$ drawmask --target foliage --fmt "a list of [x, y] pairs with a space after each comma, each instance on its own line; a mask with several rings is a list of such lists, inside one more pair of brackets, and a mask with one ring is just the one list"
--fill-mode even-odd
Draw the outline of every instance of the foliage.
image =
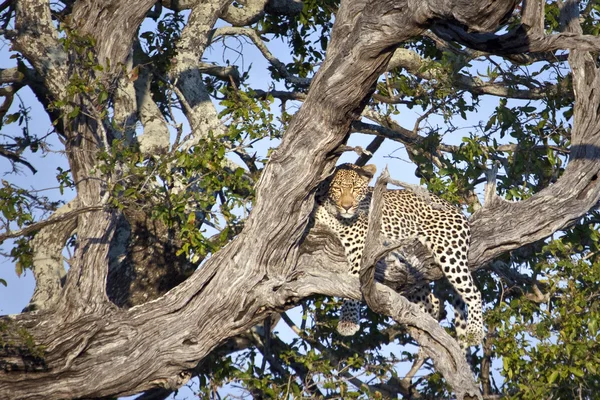
[[[170, 76], [180, 51], [178, 44], [191, 17], [183, 10], [170, 10], [144, 22], [132, 51], [133, 68], [98, 60], [94, 36], [81, 34], [61, 15], [70, 9], [54, 10], [55, 23], [61, 27], [60, 45], [68, 56], [71, 73], [63, 98], [41, 98], [54, 126], [51, 134], [61, 138], [64, 150], [78, 138], [65, 140], [70, 129], [82, 120], [106, 129], [91, 176], [105, 184], [107, 210], [125, 214], [132, 209], [167, 227], [167, 241], [178, 244], [176, 253], [196, 267], [240, 234], [255, 197], [254, 186], [308, 88], [287, 79], [280, 66], [294, 77], [312, 78], [324, 60], [339, 2], [306, 0], [299, 15], [267, 13], [247, 28], [254, 30], [275, 55], [291, 55], [291, 60], [262, 69], [236, 64], [237, 76], [205, 72], [198, 84], [210, 94], [221, 131], [191, 132], [188, 105], [177, 91], [180, 77]], [[493, 164], [499, 167], [497, 194], [507, 201], [523, 201], [553, 184], [563, 173], [570, 157], [573, 100], [571, 79], [565, 58], [558, 54], [525, 61], [478, 53], [454, 44], [440, 45], [440, 38], [428, 33], [404, 44], [403, 49], [420, 62], [417, 67], [407, 64], [385, 72], [377, 84], [363, 121], [392, 130], [387, 147], [381, 148], [375, 157], [384, 156], [399, 169], [409, 162], [421, 184], [471, 214], [481, 206], [483, 175]], [[599, 349], [600, 293], [599, 213], [593, 210], [575, 226], [496, 260], [475, 276], [486, 304], [487, 343], [472, 356], [474, 372], [489, 393], [517, 399], [568, 398], [595, 398], [600, 390]], [[334, 331], [341, 302], [337, 299], [318, 297], [307, 299], [276, 326], [256, 327], [244, 336], [248, 344], [234, 353], [219, 348], [193, 372], [197, 378], [191, 386], [200, 398], [215, 398], [224, 393], [239, 393], [240, 397], [270, 398], [337, 397], [353, 399], [412, 397], [416, 393], [425, 398], [451, 398], [450, 390], [429, 360], [424, 362], [403, 387], [401, 383], [412, 366], [420, 363], [414, 340], [400, 327], [364, 308], [363, 333], [343, 339]], [[68, 164], [56, 166], [56, 183], [59, 200], [47, 198], [28, 185], [18, 184], [15, 165], [28, 159], [41, 164], [40, 155], [48, 155], [47, 136], [35, 132], [28, 105], [22, 102], [14, 109], [0, 109], [1, 149], [14, 168], [0, 188], [0, 225], [5, 233], [25, 228], [43, 220], [60, 206], [78, 184]], [[144, 74], [150, 75], [148, 88], [161, 120], [171, 136], [166, 147], [151, 153], [140, 150], [144, 132], [140, 115], [134, 115], [132, 138], [122, 134], [123, 129], [116, 117], [116, 91], [137, 80]], [[11, 260], [19, 276], [34, 263], [33, 231], [4, 244], [10, 248], [1, 255]], [[581, 25], [585, 34], [600, 35], [600, 6], [583, 1]], [[204, 58], [223, 56], [217, 67], [231, 67], [229, 42], [212, 43]], [[547, 2], [545, 28], [548, 33], [560, 31], [558, 3]], [[25, 330], [17, 333], [36, 357], [42, 353]], [[115, 68], [121, 70], [124, 81], [105, 80], [105, 72]], [[22, 54], [14, 55], [20, 71], [31, 67]], [[487, 374], [482, 366], [485, 359], [501, 366]], [[447, 296], [448, 288], [444, 282], [435, 282], [435, 291]], [[0, 18], [11, 23], [13, 14], [6, 12]], [[518, 17], [513, 17], [507, 26], [518, 26]], [[500, 96], [490, 90], [499, 87], [505, 89]], [[449, 318], [441, 323], [452, 333]], [[241, 36], [231, 39], [250, 46]]]
[[[538, 286], [545, 287], [547, 298], [534, 301], [526, 296], [517, 296], [506, 299], [500, 297], [489, 317], [498, 328], [498, 336], [494, 344], [497, 354], [502, 357], [503, 363], [502, 373], [506, 380], [506, 389], [510, 399], [536, 399], [554, 396], [558, 398], [595, 398], [599, 390], [600, 377], [598, 351], [600, 304], [598, 297], [600, 275], [597, 212], [580, 224], [560, 237], [548, 242], [528, 262]], [[501, 290], [514, 291], [501, 282]]]

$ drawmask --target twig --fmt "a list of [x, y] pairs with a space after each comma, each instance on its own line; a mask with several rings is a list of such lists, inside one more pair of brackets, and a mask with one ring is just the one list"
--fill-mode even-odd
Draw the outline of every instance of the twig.
[[310, 85], [311, 79], [307, 78], [302, 78], [295, 76], [288, 71], [283, 63], [272, 54], [258, 34], [254, 29], [241, 27], [223, 27], [215, 29], [214, 33], [214, 37], [223, 36], [228, 36], [243, 35], [249, 38], [255, 45], [267, 60], [284, 78], [284, 79], [290, 83], [306, 87]]

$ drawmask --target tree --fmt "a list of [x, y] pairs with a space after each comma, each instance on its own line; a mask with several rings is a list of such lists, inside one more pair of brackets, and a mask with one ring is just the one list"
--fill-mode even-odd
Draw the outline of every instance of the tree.
[[[234, 2], [74, 1], [8, 0], [1, 4], [2, 33], [17, 53], [17, 67], [2, 70], [3, 130], [20, 123], [21, 133], [3, 136], [2, 153], [16, 168], [34, 169], [25, 152], [44, 150], [44, 139], [29, 132], [27, 107], [7, 114], [16, 91], [28, 86], [43, 105], [64, 148], [70, 169], [57, 174], [61, 187], [74, 187], [77, 197], [63, 205], [50, 203], [35, 192], [4, 182], [1, 204], [5, 231], [0, 240], [15, 239], [10, 255], [20, 268], [31, 268], [37, 280], [36, 291], [26, 313], [2, 319], [3, 352], [0, 396], [6, 398], [90, 398], [146, 392], [146, 398], [174, 391], [196, 374], [208, 396], [210, 385], [238, 378], [254, 397], [311, 396], [392, 396], [477, 398], [498, 394], [534, 399], [554, 394], [592, 398], [598, 386], [596, 347], [598, 313], [597, 228], [600, 80], [597, 64], [599, 7], [593, 2], [526, 2], [516, 9], [516, 1], [445, 1], [397, 2], [354, 0], [316, 4], [286, 0]], [[413, 264], [395, 263], [393, 255], [364, 264], [362, 281], [343, 272], [348, 268], [337, 243], [318, 226], [307, 232], [316, 188], [331, 171], [351, 131], [377, 135], [356, 162], [364, 164], [387, 138], [403, 144], [424, 185], [454, 202], [462, 202], [471, 214], [473, 238], [468, 260], [491, 307], [486, 316], [489, 333], [482, 352], [471, 359], [481, 384], [481, 391], [454, 339], [436, 322], [400, 295], [416, 284], [442, 277], [415, 243], [403, 243], [398, 250]], [[330, 321], [298, 332], [299, 338], [290, 344], [269, 333], [279, 314], [299, 303], [326, 322], [336, 304], [330, 297], [361, 298], [361, 291], [377, 314], [369, 314], [369, 334], [345, 342], [332, 334]], [[227, 37], [245, 38], [263, 54], [278, 90], [253, 90], [249, 71], [201, 62], [210, 44]], [[485, 94], [501, 98], [486, 124], [473, 127], [460, 145], [444, 143], [444, 134], [457, 130], [454, 120], [476, 111]], [[394, 359], [384, 358], [379, 348], [397, 339], [404, 344], [415, 340], [421, 349], [417, 356], [404, 355], [414, 366], [404, 379], [394, 376]], [[392, 118], [402, 104], [424, 110], [412, 130]], [[287, 65], [275, 57], [265, 42], [269, 39], [286, 39], [294, 55]], [[248, 144], [263, 138], [281, 139], [266, 161], [253, 155]], [[506, 382], [500, 390], [490, 380], [490, 360], [501, 355]], [[351, 374], [357, 368], [381, 381], [370, 385]], [[480, 205], [475, 192], [487, 171], [485, 201]], [[420, 381], [412, 379], [421, 366], [437, 372]], [[227, 354], [246, 348], [244, 362], [233, 363]], [[65, 275], [62, 255], [65, 248], [75, 249]], [[442, 117], [446, 130], [426, 123], [437, 115]], [[254, 368], [255, 351], [262, 352], [263, 366]], [[211, 225], [220, 227], [213, 237], [201, 231]], [[156, 30], [146, 30], [141, 22], [156, 20]], [[282, 104], [278, 122], [270, 105]], [[292, 117], [289, 104], [303, 103]], [[39, 217], [39, 210], [55, 212], [48, 218]], [[373, 274], [385, 283], [372, 287]], [[503, 173], [497, 179], [492, 162]], [[389, 324], [386, 314], [402, 325]]]

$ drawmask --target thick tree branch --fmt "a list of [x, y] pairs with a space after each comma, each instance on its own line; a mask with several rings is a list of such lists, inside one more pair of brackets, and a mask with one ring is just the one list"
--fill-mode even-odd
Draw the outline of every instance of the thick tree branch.
[[[393, 251], [396, 246], [388, 244], [384, 244], [380, 234], [384, 200], [383, 196], [387, 188], [387, 183], [389, 175], [386, 169], [377, 180], [373, 193], [372, 201], [369, 213], [369, 222], [360, 271], [360, 285], [362, 293], [368, 306], [375, 312], [391, 316], [398, 322], [407, 326], [408, 330], [422, 347], [423, 352], [432, 357], [437, 369], [441, 372], [458, 397], [470, 396], [474, 398], [481, 398], [479, 390], [473, 381], [469, 367], [456, 341], [450, 338], [432, 318], [419, 310], [417, 306], [395, 292], [391, 295], [385, 296], [374, 284], [376, 262], [386, 253]], [[434, 333], [431, 327], [433, 321], [439, 331]]]
[[[76, 278], [85, 286], [92, 279], [104, 284], [102, 270], [107, 264], [105, 243], [110, 240], [114, 218], [107, 213], [95, 212], [90, 219], [100, 222], [92, 226], [81, 220], [78, 229], [91, 234], [82, 241], [80, 253], [87, 256], [77, 260], [79, 267], [71, 270], [72, 294], [81, 288], [83, 303], [64, 295], [64, 304], [45, 316], [21, 315], [15, 323], [26, 328], [45, 350], [46, 370], [27, 374], [18, 372], [0, 375], [0, 397], [55, 399], [129, 394], [159, 386], [170, 388], [180, 385], [189, 377], [188, 371], [222, 342], [247, 330], [273, 312], [289, 308], [305, 297], [315, 293], [360, 299], [359, 283], [356, 277], [330, 270], [331, 258], [321, 258], [312, 263], [300, 251], [313, 202], [312, 193], [333, 168], [336, 158], [333, 154], [346, 139], [352, 122], [359, 117], [378, 79], [399, 43], [421, 33], [432, 20], [449, 19], [460, 21], [476, 29], [489, 29], [498, 25], [512, 8], [515, 2], [486, 0], [466, 5], [459, 2], [398, 2], [358, 0], [341, 2], [326, 59], [312, 82], [309, 94], [263, 173], [257, 187], [257, 200], [241, 235], [212, 257], [187, 280], [157, 300], [126, 310], [120, 310], [99, 301], [100, 289], [77, 286]], [[389, 300], [389, 314], [404, 324], [433, 360], [450, 360], [435, 365], [456, 390], [459, 400], [473, 387], [472, 377], [463, 383], [455, 373], [463, 364], [453, 355], [459, 352], [458, 347], [432, 318], [422, 318], [417, 308], [388, 287], [377, 285], [376, 290]], [[577, 181], [581, 201], [597, 201], [595, 180], [585, 174], [571, 176], [570, 182]], [[593, 152], [589, 152], [589, 139], [582, 135], [574, 137], [572, 170], [576, 171]], [[483, 235], [485, 226], [474, 220], [474, 259], [493, 243], [493, 232]], [[191, 12], [190, 23], [215, 11], [213, 5], [204, 13]], [[598, 105], [598, 98], [589, 97], [580, 101], [577, 106]], [[99, 193], [87, 191], [88, 200], [100, 198]], [[83, 310], [64, 318], [55, 318], [74, 310]], [[590, 128], [589, 124], [574, 130], [579, 134]], [[509, 215], [511, 223], [521, 222], [513, 215]], [[89, 263], [90, 271], [82, 269], [84, 261]], [[586, 122], [576, 113], [576, 123]], [[196, 56], [183, 70], [199, 60]], [[461, 374], [470, 374], [468, 368], [463, 368]], [[495, 232], [504, 232], [492, 223]], [[577, 85], [576, 96], [582, 94]]]
[[552, 52], [565, 49], [596, 52], [600, 51], [600, 37], [567, 32], [550, 35], [540, 35], [535, 31], [528, 32], [523, 25], [503, 35], [468, 33], [462, 28], [451, 23], [440, 22], [431, 27], [432, 31], [446, 40], [458, 42], [470, 48], [498, 55], [504, 55], [520, 53]]
[[117, 75], [121, 73], [119, 64], [125, 61], [130, 52], [132, 42], [141, 23], [150, 9], [154, 4], [156, 0], [136, 0], [129, 2], [114, 1], [88, 1], [84, 2], [78, 1], [74, 4], [71, 20], [75, 22], [75, 26], [79, 34], [89, 34], [98, 39], [96, 51], [100, 65], [106, 65], [110, 62], [111, 67]]
[[[568, 59], [573, 71], [573, 83], [575, 98], [575, 110], [569, 162], [564, 174], [552, 185], [527, 200], [515, 203], [509, 202], [496, 202], [492, 207], [485, 207], [473, 215], [471, 219], [473, 245], [469, 254], [470, 265], [483, 265], [502, 253], [547, 237], [558, 230], [566, 228], [581, 218], [587, 211], [597, 206], [600, 199], [600, 168], [598, 162], [600, 158], [600, 117], [595, 109], [600, 102], [600, 74], [592, 56], [588, 53], [574, 49]], [[578, 35], [581, 29], [572, 2], [567, 2], [560, 16], [568, 27], [569, 34]], [[492, 233], [501, 231], [501, 235]]]
[[522, 8], [522, 23], [528, 33], [534, 36], [539, 36], [544, 34], [544, 10], [545, 2], [542, 0], [524, 0]]

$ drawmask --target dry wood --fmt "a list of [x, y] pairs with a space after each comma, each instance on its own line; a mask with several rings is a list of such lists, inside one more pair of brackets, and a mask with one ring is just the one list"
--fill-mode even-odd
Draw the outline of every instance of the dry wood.
[[[452, 33], [450, 22], [457, 21], [474, 30], [493, 30], [512, 10], [516, 1], [432, 0], [428, 1], [350, 0], [341, 2], [326, 59], [310, 86], [310, 91], [258, 183], [256, 205], [242, 233], [189, 278], [160, 298], [124, 311], [107, 300], [105, 284], [111, 239], [119, 215], [102, 210], [80, 215], [77, 226], [80, 244], [59, 303], [43, 312], [4, 319], [12, 333], [24, 326], [44, 351], [44, 360], [6, 348], [0, 356], [5, 369], [0, 375], [0, 398], [49, 399], [126, 395], [157, 387], [177, 388], [189, 378], [189, 372], [218, 345], [252, 327], [270, 314], [289, 308], [308, 295], [319, 294], [360, 299], [359, 280], [341, 271], [348, 269], [337, 245], [322, 239], [316, 244], [304, 233], [313, 205], [313, 191], [336, 163], [331, 154], [344, 143], [353, 121], [361, 114], [377, 80], [400, 43], [422, 32], [433, 21], [448, 21], [443, 27]], [[471, 269], [476, 269], [502, 253], [543, 238], [571, 224], [596, 205], [599, 199], [600, 118], [595, 111], [600, 103], [600, 79], [592, 56], [573, 50], [571, 59], [576, 100], [570, 164], [564, 174], [555, 184], [525, 202], [493, 204], [472, 217]], [[17, 1], [16, 47], [28, 60], [46, 89], [39, 92], [42, 99], [60, 98], [69, 80], [67, 59], [50, 16], [48, 3], [40, 0]], [[154, 1], [121, 2], [92, 0], [87, 2], [75, 2], [73, 14], [81, 19], [81, 29], [96, 36], [99, 60], [110, 59], [113, 66], [124, 63], [137, 27]], [[90, 174], [96, 164], [96, 155], [103, 146], [103, 123], [94, 118], [81, 117], [63, 127], [70, 162], [82, 207], [96, 206], [104, 194], [105, 183]], [[448, 343], [434, 319], [424, 319], [421, 324], [410, 325], [416, 308], [388, 287], [376, 283], [375, 290], [391, 300], [389, 313], [408, 325], [411, 333], [434, 360], [450, 360], [448, 365], [435, 364], [457, 391], [457, 398], [469, 398], [474, 383], [456, 374], [454, 343]], [[399, 289], [416, 279], [427, 280], [442, 276], [426, 262], [419, 266], [421, 276], [392, 272], [379, 263], [379, 274]], [[594, 46], [594, 40], [579, 41], [575, 16], [568, 13], [569, 34], [549, 40], [551, 46]], [[211, 12], [221, 12], [225, 3], [218, 1], [197, 3]], [[105, 78], [111, 82], [119, 68], [109, 72]], [[466, 33], [450, 37], [467, 41]], [[523, 51], [518, 46], [502, 51]]]

